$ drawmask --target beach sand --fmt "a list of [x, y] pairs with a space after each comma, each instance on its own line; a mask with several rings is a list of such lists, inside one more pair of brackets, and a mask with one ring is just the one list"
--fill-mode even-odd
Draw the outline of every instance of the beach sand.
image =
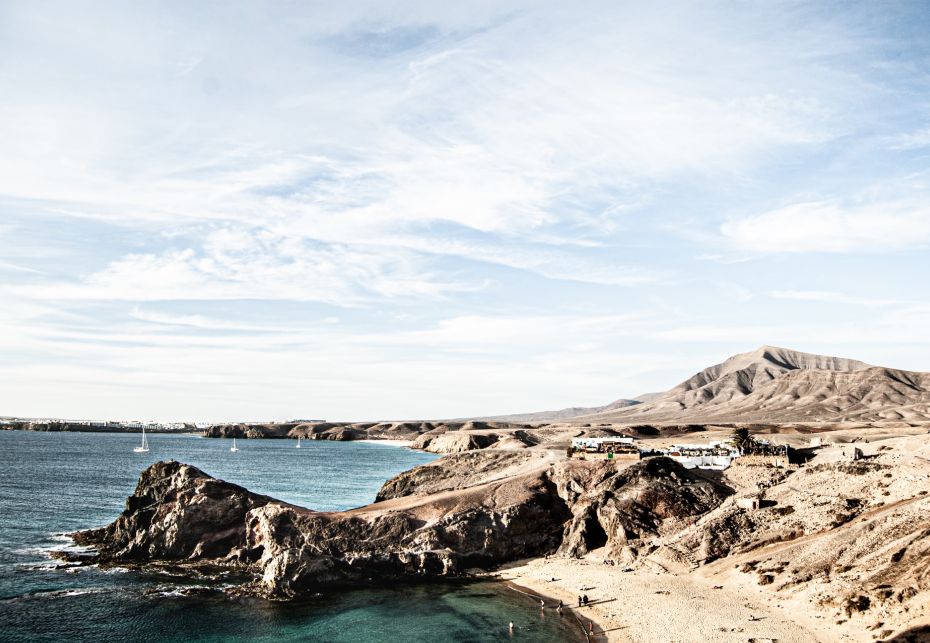
[[[533, 593], [563, 602], [575, 612], [584, 623], [593, 620], [595, 624], [595, 641], [689, 643], [696, 641], [742, 642], [776, 640], [780, 643], [807, 643], [813, 641], [840, 641], [839, 637], [815, 633], [791, 620], [784, 611], [775, 609], [760, 598], [735, 589], [717, 588], [706, 580], [689, 574], [677, 575], [643, 568], [627, 571], [622, 565], [606, 566], [595, 551], [584, 560], [555, 557], [522, 561], [503, 567], [492, 575]], [[588, 607], [577, 608], [577, 596], [587, 594], [591, 603]]]
[[383, 439], [363, 439], [361, 440], [353, 440], [356, 442], [378, 444], [401, 447], [410, 447], [413, 441], [407, 440]]

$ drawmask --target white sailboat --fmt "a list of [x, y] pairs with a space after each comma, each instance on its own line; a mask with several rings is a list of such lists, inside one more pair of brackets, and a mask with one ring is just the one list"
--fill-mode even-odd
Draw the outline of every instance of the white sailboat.
[[236, 445], [236, 439], [234, 436], [233, 440], [233, 444], [231, 448], [230, 449], [231, 452], [235, 452], [239, 451], [239, 450]]
[[297, 441], [296, 448], [301, 448], [300, 441], [301, 439], [298, 435]]
[[145, 432], [145, 427], [143, 424], [142, 431], [142, 441], [140, 446], [134, 448], [133, 451], [137, 453], [141, 453], [148, 452], [149, 448]]

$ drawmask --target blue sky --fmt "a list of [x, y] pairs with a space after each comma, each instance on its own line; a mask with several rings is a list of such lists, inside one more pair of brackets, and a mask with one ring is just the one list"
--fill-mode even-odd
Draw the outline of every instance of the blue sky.
[[930, 15], [924, 3], [683, 3], [656, 10], [647, 3], [434, 2], [0, 3], [0, 413], [38, 416], [219, 420], [305, 417], [336, 419], [455, 417], [597, 404], [667, 387], [728, 355], [771, 344], [917, 370], [930, 369]]

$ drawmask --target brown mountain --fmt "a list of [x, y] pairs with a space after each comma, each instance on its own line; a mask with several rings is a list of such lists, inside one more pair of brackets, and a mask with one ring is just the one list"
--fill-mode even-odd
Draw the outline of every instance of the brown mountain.
[[588, 420], [626, 422], [655, 421], [719, 422], [822, 421], [878, 421], [885, 420], [930, 421], [930, 373], [906, 371], [869, 365], [856, 360], [811, 354], [770, 346], [763, 346], [754, 351], [734, 356], [721, 363], [703, 370], [670, 390], [633, 407], [599, 412], [579, 417]]

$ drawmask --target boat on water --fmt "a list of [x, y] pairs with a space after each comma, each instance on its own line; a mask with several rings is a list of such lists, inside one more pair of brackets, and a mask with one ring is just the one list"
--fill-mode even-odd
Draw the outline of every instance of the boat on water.
[[134, 448], [133, 451], [137, 453], [143, 453], [149, 451], [149, 447], [146, 436], [145, 431], [145, 427], [143, 424], [142, 431], [142, 440], [141, 445]]
[[230, 446], [230, 451], [232, 452], [236, 452], [239, 451], [239, 450], [236, 445], [236, 439], [234, 436], [233, 440], [233, 444], [231, 448]]

